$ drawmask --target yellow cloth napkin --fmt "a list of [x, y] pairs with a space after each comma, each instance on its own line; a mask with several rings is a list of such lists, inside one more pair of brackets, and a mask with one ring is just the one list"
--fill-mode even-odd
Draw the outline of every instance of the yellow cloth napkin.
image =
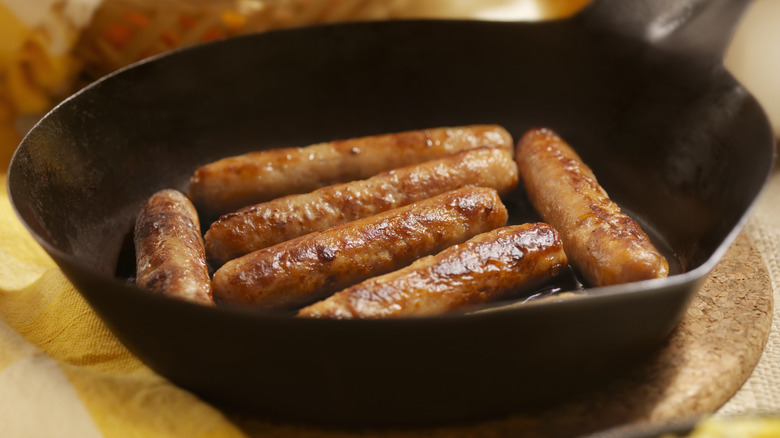
[[6, 188], [6, 171], [11, 152], [18, 139], [9, 124], [0, 122], [0, 192], [0, 437], [244, 437], [243, 433], [220, 412], [156, 374], [138, 360], [116, 339], [17, 219], [9, 201]]

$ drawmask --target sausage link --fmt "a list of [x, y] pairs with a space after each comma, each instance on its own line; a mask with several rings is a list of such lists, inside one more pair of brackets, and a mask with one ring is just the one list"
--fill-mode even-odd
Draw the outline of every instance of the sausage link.
[[548, 222], [557, 229], [560, 234], [565, 250], [573, 264], [590, 284], [597, 286], [612, 285], [647, 279], [666, 277], [668, 273], [668, 262], [653, 245], [648, 237], [636, 222], [620, 210], [597, 181], [592, 171], [568, 144], [549, 129], [536, 128], [527, 132], [518, 143], [516, 157], [520, 173], [530, 200], [544, 221]]
[[494, 188], [501, 194], [510, 191], [518, 182], [517, 167], [512, 154], [504, 149], [492, 148], [478, 148], [442, 158], [381, 173], [369, 179], [324, 187], [307, 194], [288, 196], [246, 208], [223, 216], [211, 226], [205, 235], [206, 249], [209, 260], [218, 265], [258, 249], [270, 246], [302, 235], [405, 205], [461, 187], [470, 185]]
[[215, 273], [213, 280], [215, 298], [221, 302], [245, 305], [262, 309], [291, 309], [313, 302], [341, 289], [376, 275], [380, 275], [406, 265], [420, 257], [435, 253], [449, 246], [463, 242], [475, 235], [505, 225], [508, 212], [494, 189], [466, 187], [366, 218], [339, 225], [320, 232], [314, 232], [246, 255], [228, 262]]
[[465, 243], [448, 248], [436, 255], [423, 258], [404, 268], [357, 284], [300, 310], [297, 316], [317, 318], [352, 319], [412, 316], [433, 316], [504, 298], [543, 285], [567, 268], [568, 261], [557, 233], [551, 226], [542, 223], [505, 227], [478, 235]]
[[141, 287], [167, 296], [210, 306], [214, 305], [203, 240], [200, 233], [200, 226], [196, 210], [188, 198], [176, 190], [163, 190], [152, 195], [143, 206], [135, 224], [134, 237], [137, 273], [136, 284]]
[[197, 169], [191, 179], [189, 196], [202, 214], [213, 217], [248, 206], [291, 194], [306, 193], [323, 186], [371, 177], [380, 172], [441, 157], [463, 150], [484, 146], [503, 147], [511, 152], [513, 147], [511, 136], [502, 127], [493, 125], [474, 125], [469, 126], [410, 131], [322, 143], [300, 148], [284, 148], [255, 152], [222, 159]]

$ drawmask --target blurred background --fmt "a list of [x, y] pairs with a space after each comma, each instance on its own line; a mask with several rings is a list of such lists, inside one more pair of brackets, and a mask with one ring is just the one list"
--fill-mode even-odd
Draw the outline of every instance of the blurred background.
[[[34, 122], [61, 100], [95, 79], [141, 59], [176, 48], [242, 34], [321, 23], [361, 20], [413, 18], [463, 18], [530, 21], [563, 18], [585, 7], [590, 0], [0, 0], [0, 166], [4, 170], [16, 145]], [[776, 132], [780, 132], [780, 59], [776, 53], [780, 38], [780, 0], [756, 0], [739, 27], [725, 61], [731, 70], [758, 98], [769, 114]]]

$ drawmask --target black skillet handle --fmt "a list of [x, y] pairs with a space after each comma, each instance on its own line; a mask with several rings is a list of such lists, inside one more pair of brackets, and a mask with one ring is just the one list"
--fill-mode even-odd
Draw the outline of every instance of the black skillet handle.
[[642, 39], [657, 46], [682, 51], [688, 54], [705, 57], [711, 60], [722, 61], [738, 22], [753, 0], [595, 0], [577, 16], [586, 26], [596, 31], [617, 33], [624, 37]]

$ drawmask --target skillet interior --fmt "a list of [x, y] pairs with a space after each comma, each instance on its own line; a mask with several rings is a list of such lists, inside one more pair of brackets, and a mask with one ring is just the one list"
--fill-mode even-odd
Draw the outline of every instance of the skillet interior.
[[[597, 383], [660, 343], [676, 324], [688, 301], [734, 237], [766, 181], [773, 159], [772, 134], [758, 103], [725, 71], [719, 58], [679, 49], [685, 45], [660, 44], [591, 29], [595, 21], [580, 16], [569, 20], [532, 24], [437, 21], [419, 21], [329, 26], [249, 36], [172, 53], [119, 72], [83, 90], [48, 114], [26, 137], [12, 161], [8, 182], [12, 202], [24, 222], [118, 337], [154, 370], [209, 400], [274, 417], [349, 424], [411, 424], [493, 416], [551, 401]], [[666, 243], [685, 273], [662, 280], [591, 290], [588, 298], [475, 315], [390, 321], [313, 321], [227, 309], [206, 309], [145, 294], [114, 276], [119, 254], [140, 205], [153, 191], [169, 187], [184, 189], [195, 167], [224, 156], [271, 147], [297, 146], [333, 139], [409, 129], [474, 123], [500, 123], [517, 139], [528, 127], [551, 126], [576, 148], [615, 200], [653, 228]]]

